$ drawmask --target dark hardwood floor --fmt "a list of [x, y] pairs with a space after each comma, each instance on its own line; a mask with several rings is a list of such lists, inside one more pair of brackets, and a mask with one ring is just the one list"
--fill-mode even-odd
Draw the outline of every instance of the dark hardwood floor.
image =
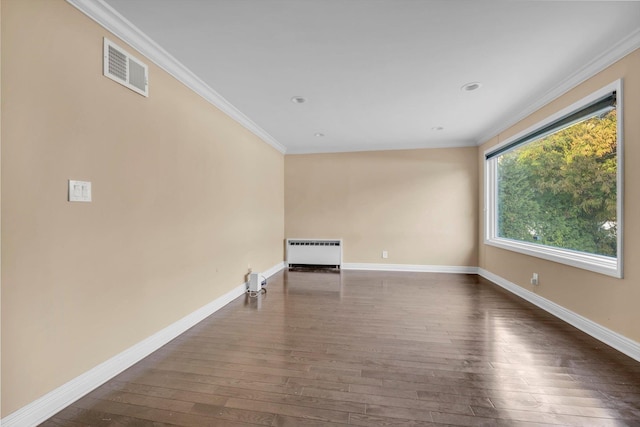
[[230, 426], [260, 425], [273, 426], [317, 426], [350, 425], [373, 426], [546, 426], [640, 426], [640, 364], [541, 310], [474, 275], [342, 271], [338, 272], [282, 272], [269, 279], [268, 292], [258, 298], [240, 297], [164, 347], [42, 424], [46, 426], [118, 426], [129, 425]]

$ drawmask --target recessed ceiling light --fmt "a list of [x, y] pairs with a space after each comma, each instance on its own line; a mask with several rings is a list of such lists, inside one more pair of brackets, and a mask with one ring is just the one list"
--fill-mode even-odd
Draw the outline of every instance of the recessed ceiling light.
[[462, 86], [461, 89], [463, 91], [474, 91], [478, 89], [482, 86], [482, 83], [478, 82], [471, 82]]
[[317, 137], [322, 137], [326, 136], [322, 133], [318, 132], [319, 133], [315, 133], [314, 136]]
[[435, 126], [437, 127], [432, 127], [431, 130], [434, 131], [440, 131], [444, 130], [444, 127], [440, 126]]
[[306, 102], [306, 98], [305, 98], [301, 96], [295, 96], [291, 98], [291, 102], [295, 103], [296, 104], [300, 104]]

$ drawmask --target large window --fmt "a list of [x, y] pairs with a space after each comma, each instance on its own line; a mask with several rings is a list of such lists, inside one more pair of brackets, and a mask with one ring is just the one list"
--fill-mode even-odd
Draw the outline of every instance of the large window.
[[529, 129], [486, 152], [486, 243], [500, 247], [622, 278], [622, 218], [621, 139], [620, 82], [616, 82]]

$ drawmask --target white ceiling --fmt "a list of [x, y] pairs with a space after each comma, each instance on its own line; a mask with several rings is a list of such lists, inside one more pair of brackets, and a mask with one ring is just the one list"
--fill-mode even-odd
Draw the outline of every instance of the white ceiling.
[[[289, 153], [371, 150], [474, 145], [483, 141], [640, 45], [640, 1], [583, 1], [385, 0], [105, 0], [113, 8], [254, 123], [249, 127]], [[466, 93], [459, 88], [468, 82], [482, 82], [480, 90]], [[296, 105], [289, 100], [294, 96], [303, 96], [307, 102]], [[149, 89], [153, 95], [153, 75]]]

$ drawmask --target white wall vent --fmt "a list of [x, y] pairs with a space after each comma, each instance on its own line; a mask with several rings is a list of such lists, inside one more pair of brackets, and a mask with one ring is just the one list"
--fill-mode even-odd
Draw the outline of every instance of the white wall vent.
[[148, 66], [109, 40], [104, 37], [103, 60], [103, 74], [107, 77], [148, 98]]
[[293, 266], [308, 265], [318, 265], [336, 267], [340, 268], [342, 263], [342, 239], [287, 239], [287, 243], [286, 247], [287, 253], [287, 263], [289, 267]]

